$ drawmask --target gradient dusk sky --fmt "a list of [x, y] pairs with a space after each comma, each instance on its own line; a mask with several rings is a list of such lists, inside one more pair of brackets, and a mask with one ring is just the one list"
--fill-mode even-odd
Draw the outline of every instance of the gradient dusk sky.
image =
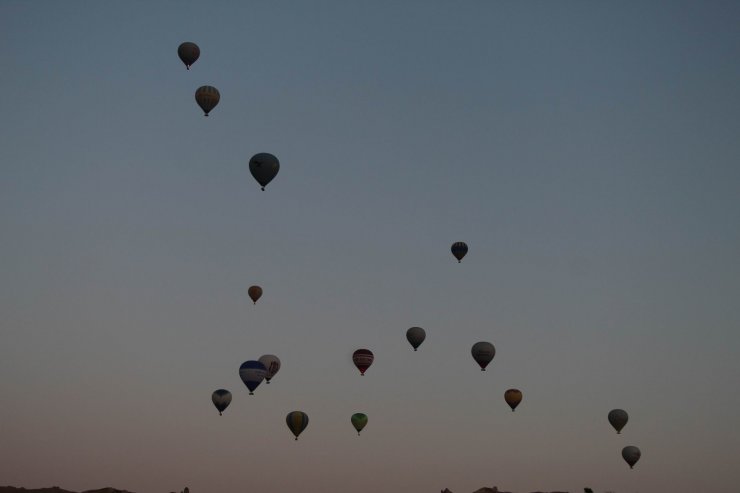
[[[467, 1], [71, 2], [2, 0], [0, 4], [0, 396], [0, 485], [35, 487], [55, 485], [76, 490], [113, 486], [141, 493], [191, 492], [426, 493], [448, 488], [457, 493], [493, 485], [523, 493], [535, 490], [737, 493], [740, 486], [740, 2], [668, 1]], [[237, 373], [241, 362], [276, 353], [284, 365], [273, 381], [249, 396]], [[273, 152], [281, 161], [280, 173], [262, 193], [246, 163], [257, 152]], [[218, 87], [222, 100], [206, 119], [192, 97], [201, 84]], [[484, 374], [471, 359], [470, 347], [481, 339], [494, 343], [498, 354]], [[183, 40], [200, 45], [201, 59], [188, 72], [175, 52]], [[306, 411], [311, 422], [296, 443], [284, 416], [292, 410]], [[351, 363], [351, 353], [363, 346], [375, 352], [375, 362], [363, 378]], [[231, 389], [234, 400], [221, 418], [210, 401], [212, 390]], [[605, 419], [612, 408], [626, 409], [631, 419], [619, 436]], [[404, 338], [407, 328], [419, 325], [428, 337], [416, 353]], [[626, 444], [640, 447], [643, 457], [631, 471], [619, 454]], [[514, 414], [502, 399], [509, 387], [522, 389], [525, 399]], [[353, 412], [366, 412], [370, 421], [359, 438], [349, 422]], [[449, 252], [453, 241], [466, 241], [471, 250], [459, 265]], [[265, 290], [255, 307], [246, 295], [252, 283]]]

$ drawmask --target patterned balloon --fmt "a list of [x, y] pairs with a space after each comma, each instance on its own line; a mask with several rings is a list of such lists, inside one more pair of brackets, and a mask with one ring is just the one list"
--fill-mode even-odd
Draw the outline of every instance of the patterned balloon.
[[309, 420], [307, 414], [303, 412], [299, 411], [294, 411], [287, 414], [286, 418], [286, 422], [288, 427], [295, 436], [295, 440], [298, 440], [298, 436], [306, 429]]
[[267, 370], [263, 364], [258, 361], [250, 360], [244, 362], [239, 369], [239, 375], [243, 382], [249, 390], [249, 394], [252, 395], [254, 391], [257, 387], [267, 375]]
[[355, 365], [360, 371], [363, 377], [365, 372], [370, 366], [374, 360], [374, 355], [370, 350], [364, 349], [357, 349], [353, 354], [353, 361]]
[[232, 398], [232, 394], [228, 390], [222, 389], [218, 389], [212, 393], [212, 402], [219, 412], [219, 415], [222, 415], [222, 413], [228, 406], [231, 402]]
[[281, 362], [277, 356], [268, 354], [260, 357], [258, 361], [262, 363], [265, 367], [267, 369], [267, 373], [265, 377], [266, 383], [269, 384], [271, 380], [279, 370], [281, 367]]
[[207, 117], [210, 111], [216, 107], [220, 100], [220, 93], [214, 86], [201, 86], [196, 90], [195, 97], [197, 103], [204, 112], [206, 117]]

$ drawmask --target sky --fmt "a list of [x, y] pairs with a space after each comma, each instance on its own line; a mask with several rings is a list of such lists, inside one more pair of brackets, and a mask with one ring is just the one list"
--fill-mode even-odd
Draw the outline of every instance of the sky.
[[[0, 6], [0, 389], [0, 484], [31, 487], [56, 485], [78, 491], [111, 485], [139, 493], [241, 491], [467, 492], [489, 485], [522, 493], [535, 490], [736, 493], [740, 483], [740, 391], [740, 39], [738, 2], [443, 1], [191, 2], [1, 1]], [[237, 373], [242, 362], [270, 353], [280, 356], [281, 372], [249, 396]], [[281, 171], [263, 193], [249, 174], [248, 159], [260, 151], [278, 156]], [[206, 119], [192, 96], [201, 84], [218, 87], [221, 102]], [[491, 341], [498, 353], [483, 373], [469, 354], [476, 341]], [[307, 412], [310, 424], [296, 442], [284, 421], [293, 409]], [[176, 55], [183, 41], [197, 42], [202, 55], [189, 72]], [[375, 361], [363, 378], [352, 364], [351, 353], [360, 347], [374, 351]], [[234, 400], [220, 418], [209, 397], [218, 388], [230, 389]], [[626, 409], [631, 419], [619, 436], [605, 419], [613, 408]], [[411, 326], [422, 326], [428, 337], [416, 353], [404, 338]], [[626, 445], [639, 446], [643, 457], [631, 471], [619, 455]], [[502, 396], [509, 387], [522, 389], [524, 400], [512, 414]], [[354, 412], [365, 412], [370, 420], [359, 438], [349, 422]], [[466, 241], [470, 251], [460, 264], [449, 253], [455, 241]], [[255, 306], [246, 295], [249, 285], [261, 285], [265, 293]]]

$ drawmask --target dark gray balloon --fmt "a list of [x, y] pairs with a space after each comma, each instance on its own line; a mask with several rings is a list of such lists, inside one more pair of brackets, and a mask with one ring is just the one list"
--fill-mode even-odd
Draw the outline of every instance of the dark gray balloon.
[[485, 371], [486, 366], [491, 362], [495, 355], [495, 349], [494, 345], [489, 342], [481, 341], [474, 344], [471, 350], [472, 355], [474, 359], [481, 367], [481, 371]]
[[612, 409], [608, 414], [608, 420], [610, 424], [614, 427], [617, 432], [617, 434], [621, 434], [621, 429], [627, 424], [628, 420], [628, 416], [627, 412], [621, 409]]
[[641, 452], [639, 448], [635, 446], [627, 446], [622, 449], [622, 455], [623, 459], [627, 462], [632, 470], [633, 467], [641, 457]]
[[406, 336], [408, 341], [416, 351], [417, 349], [423, 342], [425, 340], [426, 334], [423, 328], [419, 327], [412, 327], [407, 330]]
[[222, 389], [218, 389], [212, 393], [212, 402], [219, 412], [219, 415], [222, 415], [222, 413], [228, 406], [231, 402], [232, 398], [232, 394], [228, 390]]
[[262, 190], [264, 190], [266, 185], [272, 181], [278, 173], [280, 166], [279, 161], [276, 156], [268, 153], [257, 153], [249, 160], [249, 168], [252, 175], [260, 185]]
[[200, 50], [198, 46], [194, 43], [190, 42], [185, 42], [180, 44], [178, 48], [178, 55], [181, 60], [186, 66], [189, 71], [191, 65], [199, 58], [200, 54]]

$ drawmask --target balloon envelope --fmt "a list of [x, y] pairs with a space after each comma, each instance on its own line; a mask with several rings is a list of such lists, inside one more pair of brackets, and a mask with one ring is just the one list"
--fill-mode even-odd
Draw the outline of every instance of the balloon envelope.
[[363, 376], [365, 372], [370, 366], [374, 362], [374, 357], [373, 353], [369, 350], [365, 349], [357, 349], [353, 354], [353, 361], [355, 365], [359, 370]]
[[608, 421], [614, 428], [617, 432], [617, 434], [621, 434], [621, 429], [627, 424], [628, 420], [628, 416], [627, 412], [621, 409], [612, 409], [608, 414]]
[[426, 334], [423, 328], [419, 327], [412, 327], [407, 330], [406, 336], [408, 341], [416, 351], [420, 345], [425, 341]]
[[622, 449], [622, 455], [623, 459], [627, 462], [632, 470], [633, 467], [641, 457], [641, 452], [639, 448], [635, 446], [627, 446]]
[[257, 153], [249, 161], [249, 168], [250, 172], [254, 178], [260, 185], [262, 190], [264, 190], [267, 184], [273, 180], [279, 171], [280, 166], [279, 161], [276, 156], [268, 153]]
[[230, 403], [232, 399], [232, 394], [228, 390], [222, 389], [218, 389], [212, 393], [212, 402], [219, 412], [219, 415], [222, 415], [222, 412], [227, 408]]
[[509, 389], [505, 391], [504, 399], [511, 408], [513, 412], [517, 406], [518, 406], [522, 399], [522, 392], [517, 389]]
[[356, 413], [351, 416], [351, 423], [358, 433], [360, 435], [361, 430], [365, 427], [368, 421], [367, 416], [363, 413]]
[[304, 412], [298, 411], [294, 411], [287, 414], [286, 418], [286, 422], [288, 427], [294, 435], [296, 441], [303, 430], [307, 427], [308, 423], [308, 416]]
[[265, 378], [267, 384], [269, 384], [271, 380], [279, 370], [281, 366], [281, 362], [277, 356], [268, 354], [260, 357], [258, 361], [264, 365], [267, 371]]
[[220, 93], [214, 86], [201, 86], [196, 90], [195, 97], [197, 103], [205, 113], [205, 116], [208, 116], [209, 112], [220, 102]]
[[263, 291], [261, 287], [259, 286], [253, 285], [248, 288], [248, 294], [255, 305], [256, 301], [262, 296]]
[[453, 255], [458, 261], [460, 263], [462, 259], [468, 252], [468, 247], [466, 243], [462, 242], [454, 242], [451, 247], [451, 251]]
[[485, 371], [486, 366], [491, 362], [495, 355], [495, 347], [489, 342], [482, 341], [476, 343], [472, 346], [471, 353], [474, 359], [480, 366], [482, 371]]
[[186, 66], [189, 71], [190, 66], [198, 59], [200, 54], [200, 50], [198, 46], [194, 43], [190, 42], [184, 42], [178, 46], [178, 55], [181, 60]]
[[239, 370], [239, 375], [243, 382], [249, 390], [252, 396], [254, 391], [261, 382], [267, 376], [267, 370], [263, 364], [258, 361], [248, 360], [242, 364]]

